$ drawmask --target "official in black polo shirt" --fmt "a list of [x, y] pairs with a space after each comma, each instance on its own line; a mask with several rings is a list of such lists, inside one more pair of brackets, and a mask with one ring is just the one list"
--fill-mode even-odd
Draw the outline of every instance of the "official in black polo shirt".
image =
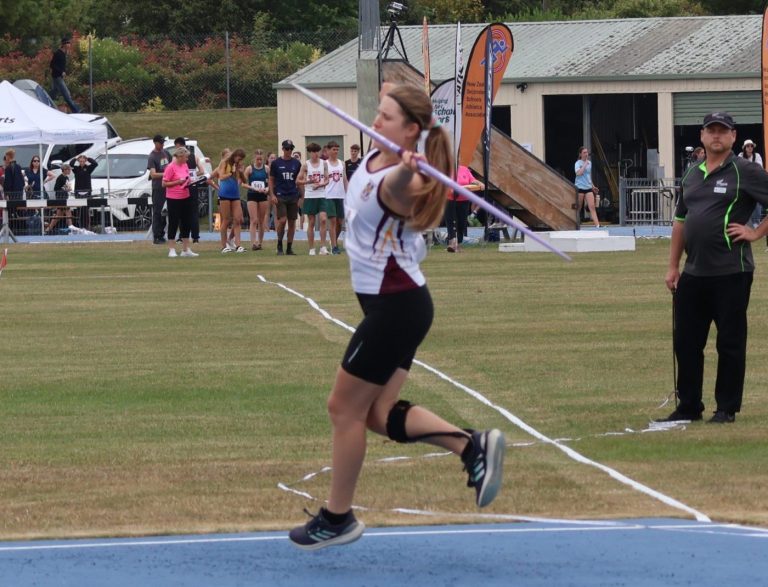
[[[677, 384], [680, 404], [667, 420], [701, 420], [705, 406], [702, 401], [704, 350], [712, 321], [717, 327], [718, 366], [715, 388], [716, 409], [710, 423], [733, 423], [741, 408], [744, 382], [747, 333], [747, 313], [754, 268], [750, 242], [768, 234], [768, 220], [753, 229], [749, 225], [749, 220], [757, 202], [768, 204], [768, 174], [760, 166], [736, 156], [731, 150], [737, 138], [732, 116], [725, 112], [715, 112], [705, 116], [700, 138], [706, 152], [706, 160], [687, 169], [681, 181], [681, 195], [675, 211], [666, 284], [674, 294], [675, 322], [674, 346], [679, 368]], [[684, 250], [686, 257], [682, 275], [678, 269]]]

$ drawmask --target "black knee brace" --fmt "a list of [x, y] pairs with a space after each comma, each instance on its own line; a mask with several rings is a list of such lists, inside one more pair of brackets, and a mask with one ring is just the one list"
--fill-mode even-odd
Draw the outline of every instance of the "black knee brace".
[[407, 435], [405, 425], [407, 413], [414, 405], [405, 400], [398, 400], [388, 414], [386, 427], [388, 437], [396, 442], [403, 443], [415, 442], [415, 439], [409, 439]]
[[424, 434], [413, 437], [408, 436], [406, 429], [406, 419], [408, 411], [415, 406], [406, 400], [399, 400], [392, 408], [388, 414], [386, 428], [388, 437], [393, 440], [399, 443], [412, 443], [423, 440], [430, 437], [441, 436], [447, 436], [463, 438], [470, 436], [469, 434], [461, 432], [437, 432]]

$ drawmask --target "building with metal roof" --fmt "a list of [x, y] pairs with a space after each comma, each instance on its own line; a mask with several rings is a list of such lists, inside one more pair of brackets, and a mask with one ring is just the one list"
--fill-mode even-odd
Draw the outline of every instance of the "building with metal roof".
[[[762, 136], [761, 66], [760, 57], [762, 19], [760, 15], [520, 23], [508, 23], [514, 39], [514, 51], [494, 103], [494, 124], [552, 167], [570, 177], [579, 146], [588, 145], [604, 170], [602, 180], [607, 183], [609, 175], [678, 175], [685, 162], [686, 147], [698, 145], [698, 134], [703, 115], [712, 110], [729, 110], [737, 121], [739, 141], [749, 137], [759, 143]], [[278, 130], [281, 137], [291, 137], [297, 144], [332, 136], [346, 149], [360, 138], [355, 130], [309, 103], [289, 86], [292, 81], [313, 89], [351, 114], [357, 116], [358, 43], [355, 39], [278, 83]], [[429, 31], [431, 77], [434, 84], [453, 77], [455, 25], [431, 25]], [[421, 26], [399, 27], [407, 60], [415, 68], [423, 72]], [[462, 24], [462, 46], [466, 57], [485, 24]]]

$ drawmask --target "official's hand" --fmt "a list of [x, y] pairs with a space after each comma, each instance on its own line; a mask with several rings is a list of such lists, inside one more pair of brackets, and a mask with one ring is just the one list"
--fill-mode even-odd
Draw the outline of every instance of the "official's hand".
[[680, 276], [679, 269], [675, 268], [670, 268], [667, 272], [665, 279], [665, 283], [670, 292], [675, 293], [677, 286]]
[[759, 237], [756, 232], [752, 227], [735, 223], [730, 223], [726, 229], [726, 233], [734, 242], [745, 241], [751, 242], [759, 239]]

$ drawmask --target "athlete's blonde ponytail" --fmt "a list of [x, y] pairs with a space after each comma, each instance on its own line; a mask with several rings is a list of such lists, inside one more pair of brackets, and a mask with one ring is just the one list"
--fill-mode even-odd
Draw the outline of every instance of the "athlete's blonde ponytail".
[[[386, 94], [396, 101], [407, 118], [417, 123], [422, 130], [428, 129], [426, 140], [425, 155], [430, 165], [450, 177], [454, 168], [451, 143], [448, 134], [443, 128], [433, 125], [431, 100], [423, 90], [417, 87], [404, 85], [393, 88]], [[414, 202], [408, 225], [417, 230], [427, 230], [438, 225], [444, 213], [446, 199], [447, 187], [431, 177], [425, 177], [425, 183], [419, 191], [413, 194]]]

